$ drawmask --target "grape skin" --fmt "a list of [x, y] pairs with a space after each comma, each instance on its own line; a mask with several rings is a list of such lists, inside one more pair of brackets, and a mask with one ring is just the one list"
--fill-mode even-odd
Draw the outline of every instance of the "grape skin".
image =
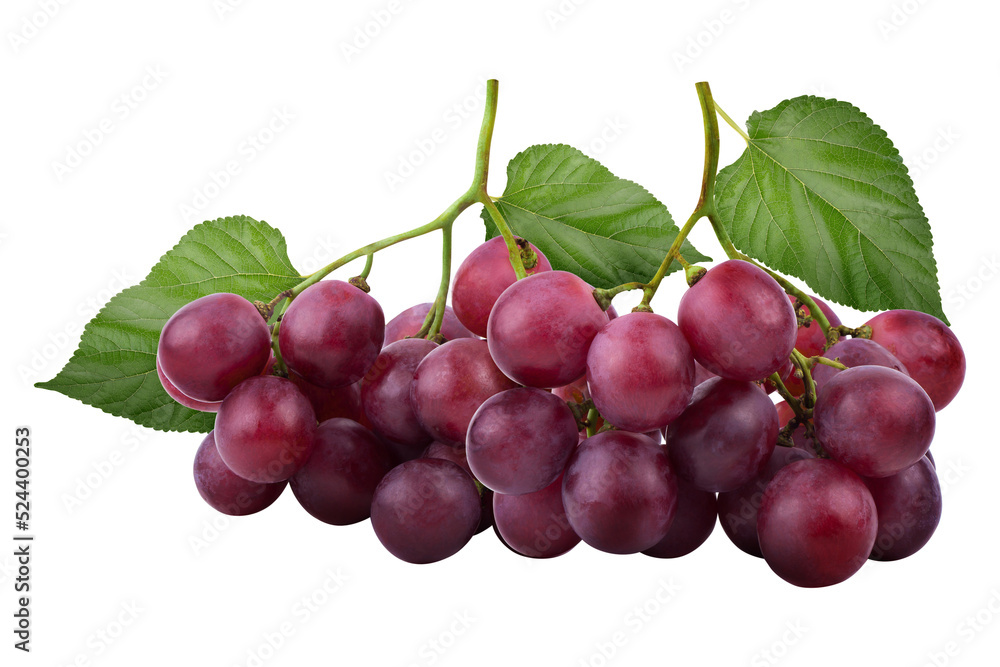
[[472, 478], [456, 464], [442, 459], [416, 459], [393, 468], [381, 481], [375, 491], [371, 509], [371, 522], [377, 537], [389, 552], [401, 560], [416, 564], [425, 564], [442, 560], [456, 553], [467, 544], [474, 534], [481, 518], [480, 497]]
[[[508, 248], [502, 236], [498, 236], [480, 245], [468, 255], [459, 268], [453, 282], [452, 300], [458, 320], [474, 334], [482, 337], [486, 337], [489, 316], [497, 300], [504, 291], [518, 279], [511, 265]], [[540, 272], [551, 271], [551, 265], [538, 248], [529, 243], [529, 247], [537, 255], [537, 264], [526, 271], [527, 275], [533, 275]]]
[[864, 483], [857, 475], [834, 461], [822, 459], [808, 459], [792, 463], [779, 471], [765, 490], [758, 515], [757, 529], [761, 551], [765, 560], [774, 572], [791, 584], [802, 587], [822, 587], [842, 582], [858, 571], [867, 560], [875, 541], [878, 523], [875, 502]]
[[498, 299], [489, 319], [487, 331], [490, 352], [498, 367], [509, 377], [520, 384], [544, 389], [566, 385], [583, 375], [586, 369], [587, 353], [592, 340], [609, 320], [593, 296], [593, 289], [579, 277], [565, 271], [549, 271], [536, 274], [515, 282]]
[[933, 316], [912, 310], [894, 310], [879, 314], [866, 323], [873, 329], [871, 339], [885, 348], [905, 366], [911, 376], [929, 395], [937, 412], [947, 406], [959, 392], [964, 381], [966, 370], [966, 358], [959, 340], [948, 326]]
[[715, 493], [700, 490], [678, 478], [678, 498], [675, 516], [667, 533], [656, 545], [641, 552], [646, 555], [658, 558], [677, 558], [693, 552], [709, 538], [715, 527], [717, 515], [717, 499]]
[[[432, 442], [418, 458], [436, 458], [450, 461], [458, 465], [476, 481], [468, 462], [465, 449], [453, 447], [437, 442]], [[493, 525], [494, 521], [493, 505], [494, 491], [480, 484], [478, 488], [481, 498], [481, 518], [475, 534], [481, 533]]]
[[377, 358], [383, 344], [385, 324], [383, 312], [377, 301], [360, 289], [342, 281], [332, 280], [319, 282], [307, 288], [291, 302], [281, 320], [279, 334], [279, 347], [287, 366], [312, 384], [326, 388], [335, 388], [355, 383], [362, 378]]
[[576, 449], [568, 464], [563, 481], [562, 495], [567, 517], [574, 532], [592, 547], [610, 553], [621, 554], [636, 553], [654, 546], [666, 535], [676, 513], [678, 492], [677, 483], [664, 449], [643, 435], [611, 430], [586, 439]]
[[506, 495], [498, 493], [493, 496], [493, 508], [497, 531], [503, 543], [516, 553], [531, 558], [552, 558], [565, 554], [580, 542], [580, 538], [573, 530], [568, 521], [562, 499], [562, 475], [548, 486], [536, 492], [519, 495]]
[[374, 430], [386, 438], [407, 447], [426, 447], [433, 438], [420, 424], [410, 399], [410, 393], [416, 368], [427, 355], [438, 347], [437, 343], [422, 339], [405, 339], [386, 346], [361, 382], [361, 394], [364, 411]]
[[315, 444], [317, 425], [314, 411], [308, 400], [290, 380], [273, 376], [255, 376], [241, 383], [224, 400], [216, 418], [215, 437], [219, 453], [226, 464], [234, 473], [248, 480], [265, 483], [273, 483], [286, 480], [305, 464]]
[[234, 387], [244, 380], [259, 374], [269, 360], [271, 352], [271, 337], [266, 323], [254, 305], [239, 295], [227, 293], [218, 293], [202, 297], [187, 304], [172, 315], [162, 329], [158, 343], [157, 360], [164, 374], [176, 389], [189, 397], [202, 402], [221, 402]]
[[[415, 336], [423, 326], [426, 316], [433, 304], [429, 303], [422, 303], [401, 312], [386, 324], [383, 347], [400, 340]], [[448, 341], [460, 338], [476, 337], [473, 333], [464, 327], [456, 316], [451, 306], [446, 306], [440, 331], [440, 335]]]
[[667, 447], [676, 474], [702, 490], [717, 492], [734, 490], [751, 479], [760, 472], [773, 451], [778, 433], [778, 419], [776, 409], [764, 391], [753, 383], [729, 380], [719, 377], [698, 385], [687, 409], [668, 426], [666, 436]]
[[728, 379], [750, 381], [761, 380], [782, 368], [795, 345], [797, 329], [796, 313], [781, 287], [760, 268], [742, 260], [728, 260], [712, 268], [683, 295], [678, 308], [677, 323], [691, 347], [695, 359], [711, 372]]
[[178, 403], [185, 407], [203, 412], [208, 412], [217, 413], [222, 401], [208, 402], [200, 401], [189, 397], [178, 390], [163, 373], [158, 356], [155, 362], [158, 377], [162, 386], [167, 394]]
[[916, 463], [929, 449], [935, 430], [935, 410], [931, 400], [915, 381], [900, 372], [880, 366], [858, 366], [839, 373], [826, 383], [818, 398], [813, 417], [817, 437], [828, 454], [860, 475], [867, 477], [883, 477], [895, 474]]
[[[908, 371], [902, 363], [880, 345], [872, 340], [861, 338], [852, 338], [843, 340], [830, 347], [822, 356], [829, 359], [836, 360], [848, 367], [876, 365], [894, 369], [908, 376]], [[812, 377], [819, 392], [824, 384], [842, 370], [823, 364], [817, 364], [812, 371]]]
[[308, 382], [295, 372], [289, 372], [288, 377], [310, 402], [313, 407], [318, 422], [322, 422], [336, 418], [345, 418], [361, 422], [363, 418], [360, 383], [356, 383], [331, 389], [319, 387]]
[[636, 312], [624, 315], [608, 323], [593, 339], [587, 357], [587, 381], [595, 406], [604, 419], [620, 429], [635, 432], [645, 432], [662, 428], [682, 413], [691, 398], [694, 387], [695, 369], [690, 347], [678, 327], [667, 318], [652, 313]]
[[222, 513], [232, 516], [246, 516], [262, 511], [274, 503], [284, 490], [286, 482], [265, 484], [249, 481], [235, 474], [226, 466], [218, 452], [213, 431], [207, 434], [196, 453], [193, 469], [196, 488], [203, 499], [212, 507]]
[[536, 492], [551, 484], [563, 471], [578, 441], [578, 429], [575, 417], [564, 401], [548, 392], [533, 388], [513, 388], [488, 398], [476, 412], [469, 425], [466, 446], [467, 461], [475, 477], [487, 487], [498, 493], [514, 495]]
[[879, 520], [878, 531], [870, 559], [882, 561], [893, 561], [908, 557], [920, 550], [931, 538], [940, 520], [942, 509], [942, 498], [940, 485], [932, 462], [926, 455], [914, 465], [892, 476], [877, 479], [863, 478], [874, 498]]
[[411, 403], [422, 426], [436, 440], [455, 447], [464, 447], [469, 423], [477, 409], [492, 395], [518, 386], [500, 371], [490, 356], [487, 343], [480, 339], [457, 339], [430, 352], [417, 367], [411, 387]]

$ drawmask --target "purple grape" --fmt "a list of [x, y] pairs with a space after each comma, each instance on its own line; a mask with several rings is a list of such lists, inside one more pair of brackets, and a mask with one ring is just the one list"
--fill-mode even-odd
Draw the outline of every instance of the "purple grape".
[[578, 441], [578, 427], [575, 417], [564, 401], [548, 392], [533, 388], [513, 388], [488, 398], [476, 412], [469, 425], [466, 446], [469, 466], [477, 479], [487, 487], [498, 493], [515, 495], [539, 491], [552, 483], [563, 471]]
[[403, 339], [385, 347], [361, 383], [361, 394], [365, 414], [376, 432], [388, 439], [405, 446], [424, 447], [433, 439], [420, 424], [410, 399], [410, 392], [417, 365], [439, 345], [431, 341], [420, 339]]
[[593, 288], [574, 274], [562, 271], [548, 271], [535, 274], [514, 283], [498, 299], [489, 319], [487, 337], [490, 352], [498, 367], [509, 377], [521, 384], [541, 388], [550, 388], [566, 385], [583, 375], [586, 369], [587, 353], [594, 336], [609, 320], [593, 296]]
[[645, 432], [661, 428], [681, 414], [691, 398], [694, 385], [695, 369], [690, 347], [678, 327], [667, 318], [652, 313], [636, 312], [624, 315], [607, 324], [593, 339], [587, 357], [587, 381], [595, 406], [604, 419], [620, 429], [635, 432]]
[[208, 402], [200, 401], [189, 397], [178, 390], [163, 373], [158, 357], [155, 362], [157, 374], [162, 386], [168, 395], [178, 403], [185, 407], [203, 412], [217, 413], [222, 401]]
[[213, 431], [206, 436], [197, 452], [194, 463], [194, 478], [197, 489], [202, 498], [212, 507], [218, 511], [231, 516], [243, 516], [260, 512], [274, 503], [283, 491], [286, 485], [284, 481], [272, 484], [265, 484], [249, 481], [235, 474], [227, 467], [218, 453]]
[[751, 479], [761, 471], [773, 451], [778, 433], [778, 418], [774, 405], [764, 392], [752, 382], [727, 380], [720, 377], [709, 380], [696, 387], [691, 402], [685, 411], [668, 426], [666, 437], [667, 448], [676, 474], [704, 491], [722, 492], [734, 490]]
[[[467, 460], [465, 448], [457, 448], [437, 442], [431, 442], [419, 458], [434, 458], [448, 460], [458, 465], [464, 470], [476, 481]], [[481, 533], [494, 524], [493, 504], [494, 492], [488, 488], [479, 483], [478, 488], [481, 498], [481, 507], [482, 513], [479, 525], [475, 534]]]
[[[405, 310], [388, 322], [386, 326], [383, 346], [414, 336], [419, 332], [423, 325], [427, 314], [433, 305], [432, 303], [423, 303]], [[451, 306], [446, 306], [440, 333], [448, 342], [458, 338], [467, 338], [476, 337], [457, 318]]]
[[158, 343], [157, 360], [163, 373], [177, 390], [189, 397], [202, 402], [215, 402], [223, 400], [234, 387], [244, 380], [260, 373], [271, 355], [271, 339], [267, 324], [254, 305], [241, 296], [227, 293], [218, 293], [202, 297], [185, 305], [173, 314], [163, 327]]
[[464, 447], [469, 423], [477, 409], [491, 396], [518, 386], [499, 370], [490, 356], [487, 343], [480, 339], [457, 339], [430, 352], [417, 366], [411, 388], [411, 403], [422, 426], [436, 440], [455, 447]]
[[392, 469], [394, 461], [390, 452], [368, 429], [349, 419], [338, 418], [323, 422], [317, 429], [316, 444], [308, 461], [290, 479], [292, 492], [302, 507], [315, 518], [332, 525], [349, 525], [369, 518], [375, 488], [384, 476]]
[[505, 545], [517, 553], [532, 558], [552, 558], [566, 553], [581, 541], [570, 525], [563, 505], [562, 494], [562, 475], [548, 486], [536, 492], [519, 495], [495, 494], [493, 498], [496, 529]]
[[644, 435], [612, 430], [586, 439], [579, 445], [571, 458], [564, 476], [562, 494], [564, 506], [571, 528], [588, 544], [602, 551], [619, 554], [636, 553], [654, 546], [666, 535], [676, 511], [678, 494], [677, 483], [665, 452]]
[[866, 561], [874, 545], [878, 522], [875, 503], [863, 481], [848, 469], [833, 461], [822, 459], [807, 459], [790, 464], [779, 471], [765, 490], [758, 516], [757, 532], [763, 557], [773, 571], [786, 581], [800, 587], [822, 587], [842, 582], [857, 572]]
[[882, 561], [892, 561], [908, 557], [920, 550], [929, 540], [935, 531], [940, 519], [942, 508], [942, 499], [940, 485], [932, 462], [926, 456], [914, 465], [892, 476], [875, 479], [868, 478], [864, 480], [873, 497], [878, 512], [878, 532], [870, 559]]
[[691, 553], [704, 543], [714, 530], [717, 514], [717, 503], [716, 494], [700, 490], [678, 478], [678, 497], [676, 514], [666, 535], [654, 546], [642, 552], [646, 555], [658, 558], [677, 558]]
[[[510, 263], [509, 253], [505, 240], [499, 236], [480, 245], [467, 256], [456, 273], [453, 283], [452, 299], [458, 319], [476, 335], [485, 337], [490, 314], [497, 300], [504, 291], [518, 280]], [[537, 263], [531, 268], [525, 268], [528, 275], [551, 270], [551, 266], [543, 254], [533, 245], [527, 244], [537, 257]]]
[[305, 464], [315, 445], [317, 426], [314, 410], [308, 401], [290, 380], [273, 376], [257, 376], [244, 381], [227, 396], [219, 410], [215, 426], [215, 437], [219, 453], [225, 463], [234, 473], [248, 480], [264, 483], [274, 483], [286, 480]]
[[784, 447], [776, 447], [765, 466], [755, 477], [740, 487], [732, 491], [720, 493], [718, 497], [718, 515], [724, 531], [729, 538], [739, 549], [752, 556], [763, 557], [760, 548], [757, 531], [758, 514], [766, 488], [777, 473], [787, 465], [801, 460], [815, 458], [811, 452], [803, 449]]
[[361, 402], [361, 384], [357, 383], [335, 388], [327, 388], [319, 387], [308, 382], [295, 372], [290, 372], [288, 377], [310, 402], [313, 407], [318, 422], [322, 422], [336, 418], [346, 418], [355, 421], [361, 421], [363, 417]]
[[383, 478], [376, 489], [371, 509], [372, 525], [379, 540], [388, 551], [398, 558], [411, 563], [422, 564], [440, 561], [456, 553], [470, 541], [480, 521], [480, 497], [473, 479], [455, 463], [439, 459], [418, 459], [396, 466]]
[[[851, 338], [842, 340], [829, 348], [822, 356], [829, 359], [837, 360], [842, 364], [848, 367], [867, 366], [881, 366], [893, 369], [909, 375], [905, 366], [883, 347], [871, 340], [862, 338]], [[817, 364], [812, 370], [812, 375], [817, 387], [817, 391], [830, 379], [841, 371], [836, 368], [822, 364]]]
[[375, 361], [382, 347], [385, 325], [383, 312], [377, 301], [360, 289], [342, 281], [322, 281], [309, 287], [296, 297], [283, 315], [280, 326], [279, 345], [283, 357], [289, 368], [314, 385], [326, 388], [334, 388], [352, 384], [360, 380]]
[[728, 379], [750, 381], [763, 379], [782, 368], [795, 345], [797, 329], [795, 312], [781, 287], [760, 268], [742, 260], [728, 260], [709, 270], [681, 299], [678, 311], [678, 325], [691, 346], [695, 359], [710, 371]]
[[877, 315], [866, 323], [873, 329], [871, 339], [885, 348], [905, 366], [911, 376], [931, 398], [936, 410], [941, 410], [953, 400], [963, 384], [966, 371], [966, 360], [962, 346], [950, 328], [938, 319], [928, 314], [910, 310], [894, 310]]
[[929, 449], [935, 430], [935, 412], [933, 402], [914, 380], [894, 370], [880, 366], [858, 366], [839, 373], [827, 382], [818, 398], [813, 417], [817, 437], [830, 457], [865, 477], [884, 477], [898, 473], [916, 463]]

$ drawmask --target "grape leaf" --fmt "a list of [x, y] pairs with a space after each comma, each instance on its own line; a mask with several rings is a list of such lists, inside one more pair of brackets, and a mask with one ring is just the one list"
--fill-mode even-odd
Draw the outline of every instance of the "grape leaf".
[[718, 173], [716, 200], [719, 216], [737, 249], [783, 273], [802, 279], [820, 296], [862, 311], [897, 309], [917, 309], [944, 320], [930, 228], [901, 157], [884, 131], [852, 104], [809, 95], [782, 102], [772, 110], [752, 114], [747, 123], [749, 139], [747, 148], [738, 160]]
[[187, 233], [174, 248], [167, 252], [139, 285], [127, 288], [114, 297], [85, 327], [79, 347], [57, 377], [35, 386], [56, 391], [117, 416], [126, 417], [143, 426], [170, 431], [207, 432], [213, 428], [215, 415], [185, 408], [169, 397], [160, 384], [155, 368], [155, 356], [160, 332], [167, 319], [182, 306], [199, 297], [218, 292], [232, 292], [253, 300], [268, 300], [303, 280], [288, 260], [285, 240], [279, 231], [266, 224], [242, 215], [201, 223]]
[[[665, 206], [641, 186], [615, 176], [597, 161], [567, 145], [535, 145], [518, 154], [508, 164], [506, 189], [496, 204], [514, 234], [526, 239], [539, 248], [555, 269], [573, 272], [595, 287], [608, 288], [627, 282], [646, 282], [654, 275], [679, 231]], [[681, 251], [688, 262], [711, 261], [685, 241]], [[486, 210], [482, 213], [489, 239], [500, 234]], [[675, 262], [670, 271], [681, 268]]]

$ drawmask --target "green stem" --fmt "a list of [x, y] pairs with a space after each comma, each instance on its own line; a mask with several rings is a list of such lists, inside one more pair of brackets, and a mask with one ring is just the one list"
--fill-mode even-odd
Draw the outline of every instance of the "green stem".
[[373, 265], [373, 261], [374, 253], [367, 255], [365, 267], [359, 277], [363, 280], [367, 280], [370, 274]]
[[812, 377], [810, 364], [804, 355], [796, 349], [793, 349], [790, 357], [795, 367], [799, 369], [803, 376], [803, 383], [805, 387], [805, 391], [803, 397], [804, 408], [811, 411], [815, 405], [816, 395], [816, 388], [815, 383]]
[[473, 183], [466, 192], [457, 199], [436, 218], [424, 225], [400, 234], [395, 235], [367, 245], [352, 252], [311, 274], [291, 290], [291, 298], [293, 298], [337, 269], [353, 260], [370, 255], [396, 244], [450, 226], [464, 210], [475, 203], [489, 198], [485, 193], [492, 135], [497, 110], [498, 84], [497, 80], [488, 80], [487, 85], [486, 108], [477, 146]]
[[504, 239], [508, 249], [510, 262], [513, 269], [518, 280], [525, 278], [527, 275], [521, 256], [521, 250], [516, 241], [514, 236], [499, 210], [493, 201], [483, 192], [480, 201], [489, 213]]
[[790, 406], [797, 417], [804, 421], [808, 418], [804, 411], [799, 400], [791, 394], [781, 379], [779, 373], [775, 372], [767, 380], [774, 384], [778, 393]]
[[838, 361], [820, 356], [809, 357], [808, 361], [811, 367], [815, 367], [815, 365], [820, 364], [832, 367], [841, 370], [846, 370], [849, 368]]
[[749, 145], [750, 139], [746, 132], [724, 111], [716, 105], [715, 108], [718, 114], [722, 116], [726, 123], [742, 136]]
[[592, 408], [588, 411], [586, 431], [588, 437], [591, 437], [595, 435], [597, 431], [596, 427], [596, 423], [599, 417], [599, 414], [596, 408]]
[[288, 369], [280, 351], [279, 340], [280, 329], [282, 318], [284, 314], [291, 302], [291, 299], [286, 299], [278, 308], [276, 315], [276, 320], [272, 330], [271, 348], [276, 360], [274, 367], [273, 374], [288, 377]]
[[446, 302], [450, 284], [452, 248], [452, 226], [447, 224], [442, 230], [443, 239], [442, 244], [442, 276], [439, 290], [432, 309], [434, 317], [426, 334], [425, 338], [432, 339], [440, 333], [444, 318]]

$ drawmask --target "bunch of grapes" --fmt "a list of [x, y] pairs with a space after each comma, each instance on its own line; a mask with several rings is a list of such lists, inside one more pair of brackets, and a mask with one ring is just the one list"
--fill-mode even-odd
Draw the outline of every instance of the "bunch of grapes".
[[517, 241], [530, 260], [527, 277], [517, 280], [503, 237], [476, 248], [455, 275], [451, 308], [444, 310], [439, 332], [423, 338], [437, 304], [416, 305], [386, 324], [380, 305], [357, 284], [327, 279], [307, 287], [269, 322], [255, 305], [235, 294], [212, 294], [188, 304], [171, 317], [161, 333], [156, 364], [164, 387], [177, 402], [197, 410], [217, 412], [216, 422], [195, 456], [196, 489], [211, 506], [230, 515], [249, 515], [272, 505], [288, 484], [304, 510], [327, 524], [346, 525], [370, 519], [375, 535], [392, 555], [412, 563], [433, 563], [457, 553], [478, 533], [490, 528], [510, 550], [533, 559], [564, 555], [581, 541], [604, 552], [674, 558], [691, 553], [709, 537], [717, 521], [738, 549], [764, 559], [781, 578], [801, 587], [827, 586], [846, 580], [868, 560], [896, 560], [913, 554], [929, 540], [940, 518], [941, 492], [929, 452], [937, 413], [955, 397], [965, 377], [965, 354], [951, 330], [933, 316], [906, 310], [884, 312], [854, 331], [844, 327], [826, 304], [813, 299], [832, 326], [828, 331], [813, 320], [807, 304], [786, 292], [768, 273], [750, 262], [730, 259], [701, 274], [681, 299], [675, 322], [642, 308], [618, 317], [580, 276], [553, 269], [537, 247]]

